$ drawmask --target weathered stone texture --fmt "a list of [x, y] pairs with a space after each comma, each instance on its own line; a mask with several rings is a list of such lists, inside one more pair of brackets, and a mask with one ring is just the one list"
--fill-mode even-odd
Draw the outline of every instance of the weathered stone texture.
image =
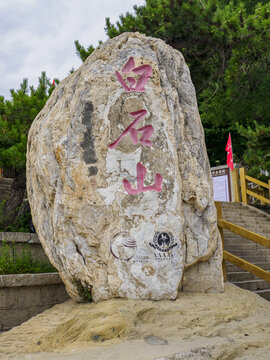
[[[216, 212], [212, 198], [212, 189], [209, 164], [204, 143], [204, 135], [198, 111], [195, 93], [190, 77], [189, 70], [181, 54], [160, 40], [135, 33], [126, 33], [99, 46], [78, 70], [59, 84], [43, 109], [33, 123], [29, 133], [27, 161], [27, 189], [35, 227], [45, 251], [53, 265], [58, 269], [71, 297], [77, 301], [84, 300], [78, 289], [91, 289], [95, 301], [121, 296], [136, 299], [175, 299], [179, 287], [193, 291], [223, 291], [221, 268], [221, 246], [216, 224]], [[151, 66], [152, 73], [145, 86], [145, 90], [126, 92], [116, 76], [116, 70], [126, 79], [123, 68], [132, 56], [136, 67], [143, 65]], [[152, 146], [132, 143], [130, 135], [125, 136], [115, 148], [108, 148], [132, 122], [130, 113], [143, 109], [147, 112], [137, 127], [137, 133], [141, 139], [138, 129], [145, 126], [153, 127]], [[123, 180], [127, 180], [134, 190], [139, 163], [146, 167], [145, 186], [154, 185], [156, 173], [163, 178], [162, 191], [145, 191], [132, 196], [124, 189]], [[200, 281], [194, 278], [194, 269], [200, 272]]]

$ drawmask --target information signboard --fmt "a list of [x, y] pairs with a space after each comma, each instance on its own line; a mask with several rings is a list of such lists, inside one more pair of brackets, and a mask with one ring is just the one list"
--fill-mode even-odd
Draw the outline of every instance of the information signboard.
[[214, 199], [216, 201], [225, 201], [227, 202], [232, 201], [232, 196], [231, 179], [230, 168], [229, 170], [228, 166], [224, 165], [225, 166], [220, 166], [211, 168], [211, 172], [213, 181]]

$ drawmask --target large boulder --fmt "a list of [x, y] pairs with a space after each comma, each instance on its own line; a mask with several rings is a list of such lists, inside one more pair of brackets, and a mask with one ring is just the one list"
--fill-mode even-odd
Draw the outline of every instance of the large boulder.
[[216, 212], [212, 196], [212, 184], [203, 131], [198, 111], [195, 93], [188, 68], [181, 53], [168, 46], [165, 42], [136, 33], [125, 33], [97, 47], [80, 68], [57, 86], [44, 108], [35, 119], [29, 132], [27, 162], [27, 186], [34, 224], [45, 251], [53, 265], [57, 268], [72, 298], [77, 301], [84, 301], [91, 291], [94, 302], [114, 297], [124, 297], [136, 299], [175, 299], [179, 290], [208, 292], [223, 291], [223, 282], [221, 266], [222, 250], [216, 222]]

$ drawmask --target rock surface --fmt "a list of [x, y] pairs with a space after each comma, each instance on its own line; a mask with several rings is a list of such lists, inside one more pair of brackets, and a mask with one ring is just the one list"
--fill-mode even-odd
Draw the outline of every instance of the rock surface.
[[196, 99], [188, 68], [181, 54], [160, 40], [135, 33], [125, 33], [99, 46], [80, 68], [57, 86], [46, 105], [34, 122], [29, 133], [27, 161], [27, 189], [35, 227], [45, 251], [53, 265], [58, 269], [70, 295], [75, 301], [82, 301], [91, 290], [94, 302], [119, 296], [136, 299], [175, 299], [179, 288], [185, 291], [219, 292], [223, 290], [221, 263], [221, 246], [216, 224], [216, 212], [212, 196], [212, 181]]
[[67, 360], [210, 360], [228, 360], [232, 359], [253, 360], [269, 360], [270, 346], [270, 303], [259, 296], [230, 284], [226, 284], [224, 293], [215, 294], [195, 293], [179, 293], [176, 301], [164, 300], [156, 302], [145, 300], [110, 299], [99, 303], [77, 304], [71, 300], [65, 303], [57, 305], [23, 324], [0, 336], [0, 359], [19, 360]]

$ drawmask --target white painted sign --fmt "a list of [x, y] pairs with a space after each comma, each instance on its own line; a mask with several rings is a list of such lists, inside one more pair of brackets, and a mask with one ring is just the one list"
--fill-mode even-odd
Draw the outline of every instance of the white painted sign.
[[214, 201], [230, 201], [229, 196], [229, 191], [228, 176], [226, 175], [221, 176], [213, 177], [213, 181], [214, 197]]

